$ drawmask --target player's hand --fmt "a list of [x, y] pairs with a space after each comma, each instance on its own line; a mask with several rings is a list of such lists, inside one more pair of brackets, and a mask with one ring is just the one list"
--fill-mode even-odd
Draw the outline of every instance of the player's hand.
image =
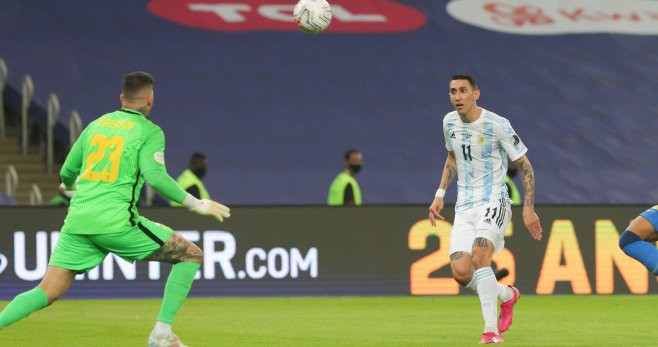
[[75, 188], [73, 187], [74, 188], [65, 187], [67, 186], [63, 183], [61, 183], [59, 187], [60, 192], [65, 196], [70, 199], [72, 199], [72, 198], [75, 193]]
[[531, 236], [536, 240], [542, 240], [542, 228], [539, 219], [537, 215], [532, 208], [524, 207], [523, 210], [523, 215], [524, 223]]
[[190, 209], [192, 211], [199, 214], [204, 215], [210, 215], [216, 218], [221, 222], [226, 218], [230, 218], [230, 211], [229, 207], [214, 201], [207, 199], [203, 199], [198, 201], [198, 205]]
[[444, 199], [439, 197], [436, 197], [429, 208], [429, 218], [431, 225], [435, 227], [436, 223], [435, 219], [440, 218], [441, 220], [445, 220], [445, 219], [440, 213], [444, 206]]

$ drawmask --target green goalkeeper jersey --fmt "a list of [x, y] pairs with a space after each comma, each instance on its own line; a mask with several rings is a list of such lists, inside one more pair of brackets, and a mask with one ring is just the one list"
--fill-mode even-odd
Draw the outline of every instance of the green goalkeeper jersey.
[[165, 141], [163, 130], [138, 112], [127, 108], [101, 116], [86, 127], [72, 148], [65, 161], [60, 174], [65, 185], [70, 187], [75, 183], [75, 194], [70, 204], [62, 232], [76, 234], [97, 234], [116, 233], [126, 231], [135, 226], [139, 217], [136, 206], [145, 177], [164, 174], [168, 179], [166, 189], [169, 193], [163, 195], [180, 203], [184, 198], [185, 194], [166, 173], [164, 158]]

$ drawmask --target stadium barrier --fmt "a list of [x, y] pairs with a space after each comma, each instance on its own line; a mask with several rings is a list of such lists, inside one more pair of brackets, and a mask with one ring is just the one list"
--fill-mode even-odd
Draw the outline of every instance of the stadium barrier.
[[[221, 225], [213, 219], [195, 215], [183, 209], [169, 208], [145, 208], [141, 215], [170, 226], [203, 249], [204, 262], [190, 295], [199, 297], [235, 296], [419, 295], [446, 295], [467, 293], [450, 278], [448, 250], [450, 223], [441, 221], [434, 229], [426, 218], [427, 206], [365, 206], [357, 208], [300, 207], [234, 207], [231, 219]], [[504, 250], [495, 256], [496, 266], [509, 268], [510, 274], [502, 283], [514, 283], [524, 294], [641, 294], [658, 291], [658, 283], [641, 264], [624, 255], [617, 246], [618, 237], [630, 220], [644, 210], [646, 206], [546, 206], [537, 208], [544, 230], [544, 239], [540, 242], [532, 240], [524, 227], [520, 208], [515, 208]], [[7, 207], [0, 210], [0, 299], [7, 299], [35, 285], [46, 271], [48, 257], [56, 242], [66, 210], [46, 207], [26, 208]], [[109, 255], [99, 267], [78, 278], [67, 294], [69, 298], [116, 297], [160, 297], [170, 266], [156, 263], [129, 263]], [[452, 207], [445, 210], [446, 220], [452, 220]]]

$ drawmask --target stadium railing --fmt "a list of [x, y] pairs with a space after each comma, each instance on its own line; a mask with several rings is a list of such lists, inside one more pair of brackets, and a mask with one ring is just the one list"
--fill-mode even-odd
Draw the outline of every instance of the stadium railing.
[[26, 154], [29, 145], [35, 145], [41, 148], [45, 165], [48, 161], [47, 154], [48, 128], [52, 127], [52, 137], [54, 145], [53, 154], [54, 162], [63, 162], [69, 149], [71, 139], [77, 139], [82, 127], [82, 123], [79, 114], [75, 110], [70, 114], [73, 120], [69, 119], [69, 124], [75, 123], [73, 128], [69, 127], [61, 122], [49, 122], [47, 107], [43, 107], [34, 100], [34, 90], [35, 86], [30, 75], [26, 74], [23, 79], [20, 92], [7, 81], [9, 70], [2, 58], [0, 58], [0, 92], [2, 96], [0, 102], [4, 104], [9, 113], [3, 112], [0, 116], [0, 129], [4, 129], [6, 136], [7, 124], [12, 116], [18, 116], [19, 142], [21, 149], [21, 153]]
[[[83, 125], [81, 118], [78, 112], [74, 110], [71, 112], [66, 125], [60, 122], [61, 105], [59, 99], [55, 93], [50, 93], [45, 108], [37, 103], [34, 97], [35, 86], [32, 77], [28, 74], [24, 75], [21, 86], [20, 91], [12, 86], [8, 81], [9, 70], [4, 60], [0, 57], [0, 139], [4, 139], [15, 134], [19, 147], [19, 152], [23, 157], [28, 154], [30, 146], [37, 147], [45, 170], [48, 175], [53, 175], [56, 169], [54, 164], [63, 162], [70, 148], [80, 135]], [[39, 203], [43, 201], [38, 185], [30, 190], [30, 204]], [[15, 176], [18, 183], [18, 176], [14, 167], [11, 175], [8, 170], [5, 176], [9, 178]], [[11, 198], [15, 201], [16, 186], [12, 186], [12, 194]]]
[[0, 57], [0, 139], [5, 139], [6, 135], [5, 124], [4, 99], [3, 97], [5, 86], [7, 82], [7, 67], [5, 61]]
[[72, 147], [75, 142], [79, 136], [82, 130], [83, 125], [80, 117], [77, 111], [73, 110], [70, 116], [68, 121], [69, 131], [69, 148]]
[[17, 171], [13, 165], [8, 165], [8, 166], [5, 172], [5, 194], [9, 197], [13, 198], [18, 186], [19, 182]]
[[49, 96], [47, 107], [47, 116], [46, 147], [46, 162], [47, 172], [49, 175], [53, 175], [54, 157], [54, 136], [53, 138], [54, 127], [58, 120], [61, 107], [59, 101], [57, 97], [53, 92]]
[[28, 114], [29, 110], [32, 100], [34, 91], [34, 87], [32, 79], [29, 75], [25, 75], [22, 83], [21, 108], [21, 152], [23, 156], [27, 156], [28, 146]]
[[43, 199], [41, 191], [38, 185], [36, 184], [32, 184], [31, 187], [29, 196], [30, 204], [31, 206], [42, 205], [43, 203]]

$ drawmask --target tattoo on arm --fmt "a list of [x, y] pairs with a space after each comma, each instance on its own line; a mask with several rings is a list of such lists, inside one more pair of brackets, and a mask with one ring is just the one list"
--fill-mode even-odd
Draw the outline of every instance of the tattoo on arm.
[[450, 260], [457, 260], [463, 257], [463, 253], [462, 251], [458, 251], [451, 254], [450, 255]]
[[532, 167], [528, 159], [525, 155], [520, 158], [513, 163], [521, 170], [522, 174], [522, 181], [524, 189], [525, 196], [524, 201], [524, 205], [529, 207], [534, 208], [534, 172]]
[[171, 236], [163, 246], [154, 252], [147, 258], [144, 260], [151, 261], [157, 261], [175, 264], [179, 262], [189, 262], [202, 263], [202, 252], [199, 247], [187, 240], [174, 231]]
[[449, 164], [446, 164], [445, 169], [446, 171], [447, 169], [446, 184], [446, 188], [451, 184], [455, 177], [457, 173], [456, 168], [453, 166]]
[[441, 182], [440, 187], [444, 189], [447, 189], [457, 175], [457, 169], [455, 165], [454, 158], [451, 154], [449, 154], [445, 164]]
[[477, 237], [474, 241], [473, 246], [476, 247], [480, 247], [487, 248], [488, 243], [489, 241], [485, 238], [481, 237]]

